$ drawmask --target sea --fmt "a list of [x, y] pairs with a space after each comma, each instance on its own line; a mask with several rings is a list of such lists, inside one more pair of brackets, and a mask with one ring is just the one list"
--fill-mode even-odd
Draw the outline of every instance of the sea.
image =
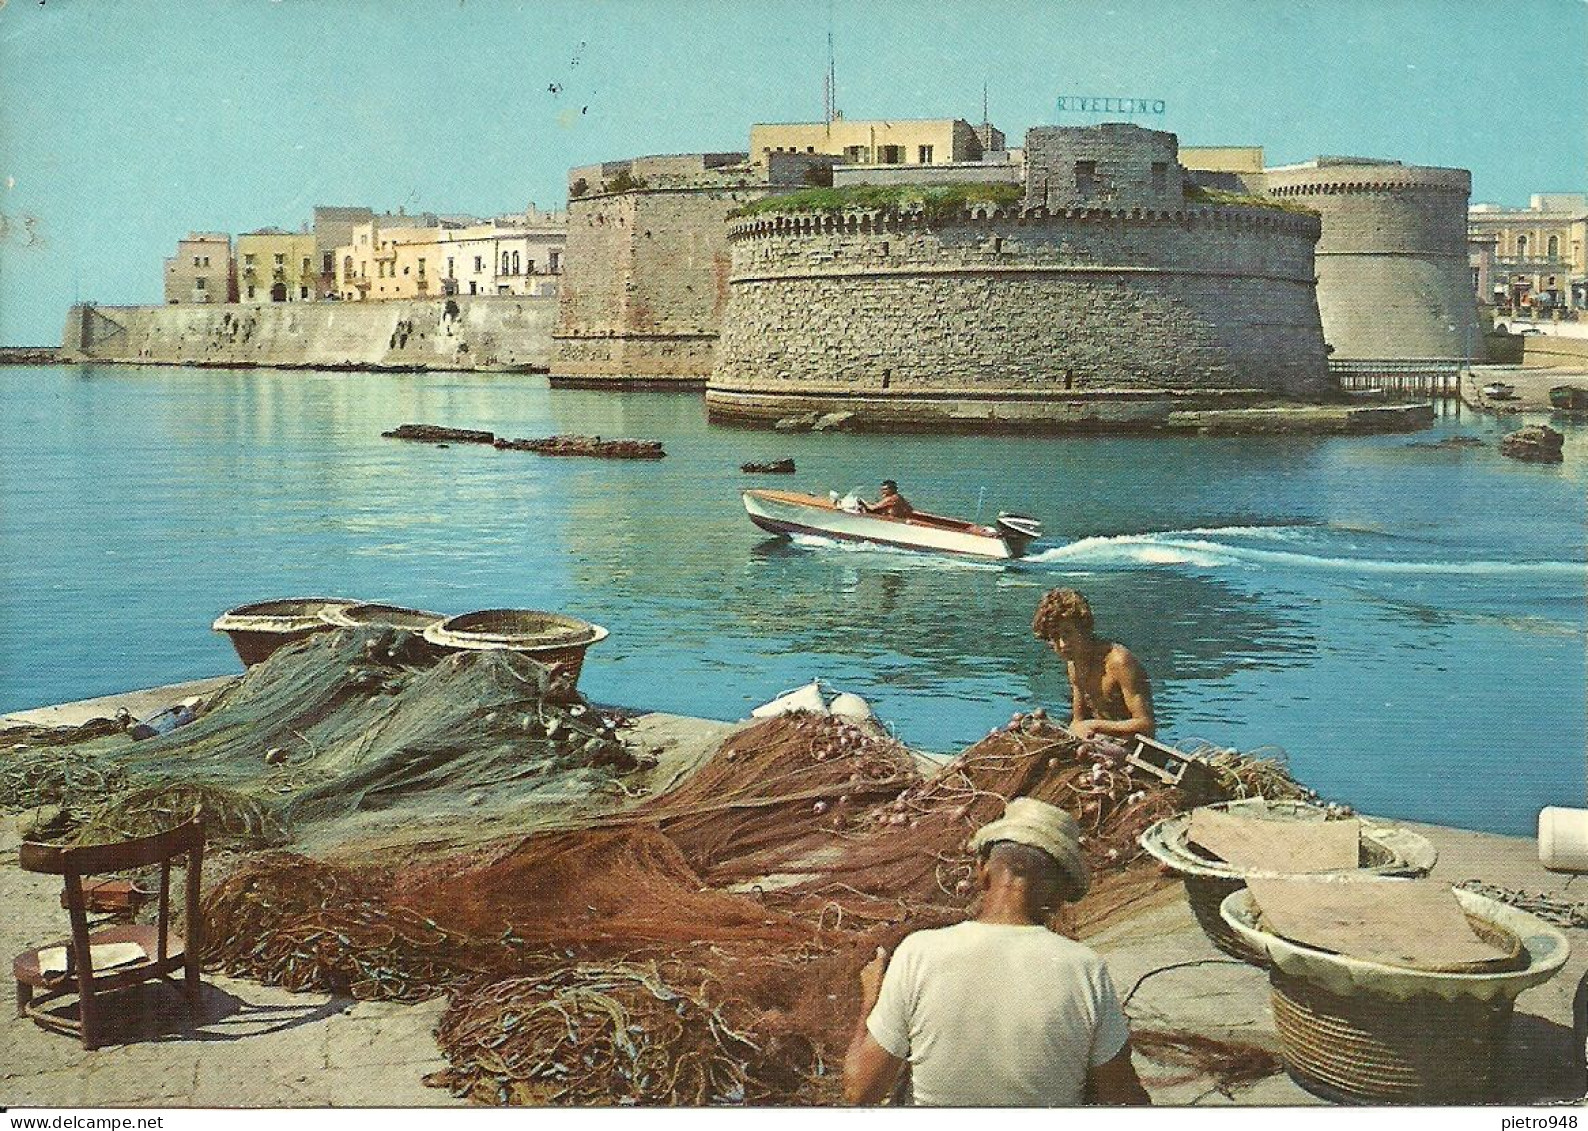
[[[1411, 435], [1332, 437], [1080, 437], [781, 434], [708, 425], [698, 394], [553, 390], [537, 375], [369, 374], [86, 366], [0, 369], [0, 710], [12, 710], [235, 671], [240, 665], [212, 619], [238, 603], [288, 596], [352, 597], [455, 613], [501, 606], [561, 610], [611, 629], [587, 660], [580, 688], [595, 701], [727, 720], [810, 680], [863, 696], [902, 740], [947, 755], [1036, 705], [1063, 714], [1069, 699], [1063, 663], [1031, 636], [1030, 618], [1045, 589], [1074, 586], [1091, 600], [1100, 633], [1132, 648], [1150, 674], [1163, 739], [1284, 757], [1299, 780], [1363, 812], [1513, 834], [1529, 834], [1543, 805], [1585, 805], [1585, 591], [1588, 587], [1588, 426], [1551, 420], [1567, 435], [1563, 466], [1524, 465], [1499, 455], [1498, 437], [1533, 417], [1496, 417], [1445, 406], [1434, 429]], [[873, 494], [887, 476], [922, 510], [989, 520], [1001, 507], [1041, 517], [1047, 533], [1024, 562], [980, 563], [766, 535], [747, 522], [738, 492], [755, 485]], [[380, 436], [403, 422], [486, 429], [510, 438], [572, 433], [662, 440], [668, 457], [656, 462], [559, 459], [468, 444], [414, 444]], [[741, 462], [794, 458], [795, 476], [744, 475]]]

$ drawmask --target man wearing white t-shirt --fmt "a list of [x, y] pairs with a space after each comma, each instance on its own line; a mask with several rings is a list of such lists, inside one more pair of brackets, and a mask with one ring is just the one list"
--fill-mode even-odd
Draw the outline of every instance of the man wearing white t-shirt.
[[1092, 950], [1048, 930], [1044, 924], [1059, 901], [1080, 899], [1090, 883], [1074, 819], [1057, 807], [1027, 797], [1010, 801], [1004, 817], [983, 827], [972, 840], [983, 901], [976, 920], [907, 936], [890, 962], [884, 949], [862, 972], [861, 1018], [844, 1063], [844, 1092], [849, 1103], [876, 1103], [889, 1094], [906, 1062], [910, 1065], [911, 1102], [925, 1106], [1059, 1106], [1151, 1103], [1131, 1064], [1128, 1026], [1104, 963]]

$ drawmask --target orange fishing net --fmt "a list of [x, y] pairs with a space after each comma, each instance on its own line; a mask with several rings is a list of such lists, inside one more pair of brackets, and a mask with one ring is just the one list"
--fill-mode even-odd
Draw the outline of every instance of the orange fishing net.
[[431, 859], [336, 868], [281, 854], [252, 858], [211, 893], [204, 904], [214, 959], [225, 968], [288, 984], [407, 999], [446, 989], [452, 995], [438, 1035], [453, 1067], [432, 1081], [479, 1101], [510, 1103], [837, 1102], [837, 1066], [857, 1019], [856, 975], [878, 945], [894, 947], [907, 933], [968, 918], [976, 894], [967, 839], [1017, 795], [1058, 803], [1082, 822], [1093, 890], [1051, 925], [1068, 933], [1084, 933], [1168, 885], [1138, 857], [1136, 838], [1149, 823], [1187, 804], [1175, 789], [1137, 775], [1113, 753], [1088, 748], [1036, 718], [991, 735], [928, 776], [897, 742], [843, 720], [792, 713], [741, 729], [680, 786], [619, 813], [576, 819], [576, 828], [497, 840]]

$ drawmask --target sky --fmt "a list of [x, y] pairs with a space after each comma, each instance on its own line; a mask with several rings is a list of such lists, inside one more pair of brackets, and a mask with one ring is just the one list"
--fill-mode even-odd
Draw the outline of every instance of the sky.
[[319, 204], [489, 215], [564, 204], [568, 167], [641, 154], [745, 150], [752, 122], [820, 121], [829, 29], [832, 33], [839, 107], [849, 119], [981, 117], [984, 85], [990, 119], [1016, 144], [1030, 126], [1097, 122], [1102, 116], [1056, 113], [1060, 94], [1161, 98], [1165, 113], [1134, 120], [1177, 133], [1183, 145], [1262, 145], [1269, 165], [1341, 153], [1471, 169], [1474, 200], [1524, 206], [1532, 192], [1588, 192], [1588, 2], [1576, 0], [1503, 5], [1474, 0], [688, 0], [0, 0], [0, 345], [56, 345], [72, 302], [159, 303], [164, 259], [188, 230], [299, 229]]

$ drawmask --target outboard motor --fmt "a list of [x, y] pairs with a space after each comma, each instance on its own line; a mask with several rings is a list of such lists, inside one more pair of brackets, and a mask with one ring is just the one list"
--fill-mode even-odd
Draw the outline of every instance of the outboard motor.
[[996, 528], [1013, 558], [1022, 557], [1031, 543], [1042, 536], [1042, 523], [1034, 517], [1007, 512], [1000, 512], [997, 517]]

